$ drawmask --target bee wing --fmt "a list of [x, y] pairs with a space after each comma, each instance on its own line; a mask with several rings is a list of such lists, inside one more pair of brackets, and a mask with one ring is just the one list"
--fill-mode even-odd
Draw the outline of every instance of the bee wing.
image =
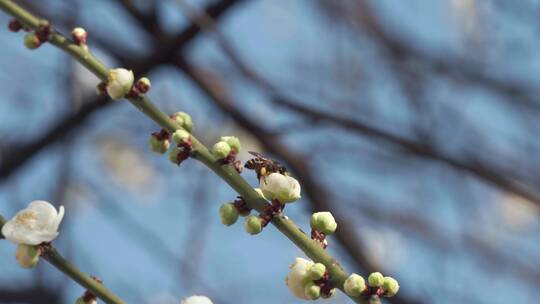
[[247, 152], [256, 157], [265, 159], [265, 157], [261, 154], [257, 152], [253, 151], [249, 151]]

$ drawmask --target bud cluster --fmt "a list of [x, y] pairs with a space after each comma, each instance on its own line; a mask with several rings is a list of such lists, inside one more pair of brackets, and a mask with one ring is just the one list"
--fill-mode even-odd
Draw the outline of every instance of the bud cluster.
[[345, 280], [344, 285], [344, 290], [347, 295], [352, 296], [357, 296], [361, 295], [368, 298], [374, 296], [394, 297], [398, 293], [399, 289], [399, 284], [394, 278], [390, 277], [385, 277], [379, 272], [375, 272], [370, 274], [367, 281], [367, 285], [363, 277], [357, 274], [353, 273]]
[[191, 155], [192, 151], [192, 141], [190, 133], [182, 129], [177, 129], [173, 134], [173, 139], [178, 145], [173, 149], [169, 155], [169, 160], [175, 164], [179, 165]]
[[[169, 160], [176, 165], [180, 165], [181, 163], [192, 155], [193, 149], [192, 138], [189, 132], [193, 129], [193, 125], [191, 116], [184, 112], [177, 112], [170, 116], [170, 118], [181, 126], [182, 128], [175, 131], [172, 135], [166, 130], [162, 129], [158, 132], [152, 133], [149, 140], [149, 145], [152, 151], [156, 153], [163, 154], [168, 151], [171, 143], [171, 136], [176, 145], [169, 154]], [[140, 84], [135, 86], [140, 86]]]
[[[50, 33], [51, 33], [52, 29], [48, 21], [44, 20], [40, 20], [38, 25], [36, 29], [25, 34], [24, 40], [24, 44], [27, 48], [31, 50], [39, 48], [44, 42], [48, 41]], [[13, 32], [17, 32], [25, 27], [17, 20], [11, 20], [8, 25], [9, 29]]]
[[329, 298], [335, 293], [335, 289], [330, 282], [328, 273], [324, 264], [320, 263], [315, 263], [312, 261], [301, 258], [296, 258], [295, 262], [290, 267], [290, 271], [285, 280], [287, 285], [292, 293], [298, 298], [308, 300], [315, 300], [319, 298]]

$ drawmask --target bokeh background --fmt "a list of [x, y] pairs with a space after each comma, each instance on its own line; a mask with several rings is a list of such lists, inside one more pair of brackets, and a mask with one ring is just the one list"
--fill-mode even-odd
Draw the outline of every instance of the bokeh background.
[[[365, 275], [376, 269], [399, 279], [400, 295], [388, 303], [537, 303], [540, 296], [540, 211], [540, 94], [538, 76], [540, 72], [540, 1], [468, 0], [333, 0], [178, 0], [52, 1], [16, 1], [30, 10], [49, 19], [65, 34], [75, 25], [87, 28], [90, 47], [107, 65], [127, 67], [152, 79], [151, 98], [167, 113], [183, 110], [193, 115], [196, 135], [210, 146], [222, 135], [237, 135], [246, 150], [258, 151], [282, 161], [302, 183], [303, 199], [287, 208], [288, 215], [308, 232], [310, 212], [329, 209], [338, 217], [338, 232], [330, 238], [330, 250], [349, 270]], [[33, 199], [44, 199], [66, 207], [66, 217], [55, 245], [85, 271], [97, 276], [129, 303], [178, 303], [182, 297], [205, 293], [217, 303], [304, 303], [292, 297], [284, 283], [289, 264], [302, 253], [272, 227], [255, 237], [247, 236], [241, 222], [227, 229], [220, 224], [218, 210], [221, 203], [235, 199], [235, 192], [198, 162], [188, 160], [179, 168], [149, 151], [147, 140], [158, 127], [125, 101], [111, 102], [95, 97], [96, 78], [59, 50], [47, 44], [33, 52], [23, 48], [23, 33], [10, 33], [5, 25], [0, 31], [0, 213], [8, 218]], [[14, 261], [15, 245], [0, 241], [0, 303], [72, 303], [84, 291], [45, 262], [32, 271], [20, 269]], [[327, 303], [349, 303], [340, 293]], [[243, 175], [256, 186], [254, 173], [247, 171]], [[9, 18], [2, 12], [0, 24], [7, 25]]]

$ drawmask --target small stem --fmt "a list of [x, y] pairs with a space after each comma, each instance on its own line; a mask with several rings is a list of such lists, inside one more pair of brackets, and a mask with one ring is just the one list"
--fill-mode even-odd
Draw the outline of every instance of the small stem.
[[79, 270], [78, 268], [67, 260], [52, 246], [42, 257], [59, 270], [71, 278], [79, 284], [91, 292], [106, 303], [113, 304], [123, 304], [126, 303], [108, 289], [101, 283], [100, 283], [93, 278]]
[[[272, 218], [272, 224], [286, 236], [310, 258], [315, 261], [322, 263], [327, 267], [330, 277], [330, 281], [338, 288], [343, 290], [343, 284], [348, 275], [338, 262], [323, 249], [320, 244], [309, 237], [293, 222], [283, 215]], [[254, 190], [238, 173], [232, 165], [220, 165], [206, 147], [192, 135], [194, 158], [200, 161], [213, 171], [244, 198], [249, 207], [258, 211], [262, 212], [267, 201]], [[107, 81], [108, 68], [101, 63], [88, 51], [73, 43], [54, 30], [49, 37], [50, 42], [68, 53], [103, 81]], [[163, 128], [171, 133], [182, 128], [155, 106], [148, 97], [144, 96], [129, 99], [131, 103]], [[39, 20], [9, 0], [0, 0], [0, 8], [16, 18], [26, 26], [33, 29], [37, 27]], [[368, 300], [358, 295], [358, 297], [350, 297], [357, 303], [368, 303]], [[61, 269], [68, 275], [69, 273]]]

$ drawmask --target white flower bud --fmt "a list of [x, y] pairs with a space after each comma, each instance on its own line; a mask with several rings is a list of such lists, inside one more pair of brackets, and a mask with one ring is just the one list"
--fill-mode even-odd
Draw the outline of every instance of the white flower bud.
[[211, 300], [208, 297], [204, 296], [191, 296], [181, 301], [181, 304], [213, 304]]
[[317, 212], [312, 214], [310, 222], [311, 228], [314, 229], [318, 230], [322, 232], [326, 235], [330, 235], [330, 234], [334, 233], [337, 227], [337, 224], [334, 218], [330, 212]]
[[114, 69], [109, 69], [107, 79], [107, 85], [106, 89], [109, 96], [113, 99], [121, 99], [125, 97], [130, 91], [133, 85], [134, 78], [133, 71], [122, 68], [118, 68]]
[[193, 126], [193, 124], [192, 119], [190, 115], [184, 112], [177, 112], [172, 115], [172, 116], [174, 120], [186, 130], [189, 132], [192, 132]]
[[264, 197], [270, 200], [277, 199], [281, 204], [290, 203], [296, 201], [302, 196], [300, 196], [301, 188], [299, 182], [295, 178], [288, 176], [283, 175], [279, 173], [273, 173], [260, 179], [260, 188], [264, 195]]
[[85, 45], [87, 41], [87, 33], [85, 29], [81, 27], [77, 27], [73, 29], [71, 33], [73, 39], [77, 45]]
[[400, 287], [399, 286], [398, 281], [391, 277], [384, 277], [384, 281], [382, 285], [383, 290], [385, 291], [384, 296], [387, 297], [391, 297], [395, 296], [398, 292]]
[[307, 283], [309, 282], [307, 277], [307, 273], [308, 269], [312, 267], [314, 263], [312, 261], [301, 258], [296, 258], [295, 262], [290, 266], [290, 271], [286, 278], [286, 283], [291, 292], [297, 297], [301, 299], [309, 300], [310, 298], [306, 296], [305, 289]]
[[230, 203], [224, 203], [220, 208], [220, 213], [221, 221], [224, 225], [229, 226], [235, 223], [239, 217], [239, 213], [234, 204]]
[[223, 136], [222, 138], [221, 136], [221, 141], [223, 141], [227, 143], [230, 147], [238, 153], [240, 152], [241, 148], [240, 140], [237, 137], [233, 136]]
[[64, 216], [64, 207], [61, 205], [58, 211], [49, 203], [45, 201], [32, 201], [27, 208], [20, 211], [2, 227], [2, 233], [6, 239], [18, 244], [35, 245], [45, 242], [49, 242], [55, 239], [58, 235], [58, 228]]
[[347, 295], [352, 296], [357, 296], [361, 294], [366, 288], [366, 286], [365, 281], [363, 277], [357, 274], [353, 273], [345, 280], [344, 285], [344, 290]]
[[144, 94], [148, 92], [149, 91], [151, 87], [151, 83], [148, 77], [142, 77], [136, 82], [136, 86], [140, 93]]
[[16, 259], [20, 266], [24, 268], [31, 268], [35, 266], [39, 262], [40, 254], [39, 249], [35, 246], [27, 245], [23, 244], [19, 244], [17, 247], [16, 254]]
[[371, 273], [368, 278], [368, 285], [371, 287], [380, 287], [382, 286], [384, 282], [384, 278], [382, 274], [379, 272], [373, 272], [375, 273]]
[[212, 152], [213, 156], [217, 159], [222, 159], [228, 156], [231, 150], [230, 146], [225, 142], [224, 141], [220, 141], [213, 145]]
[[246, 218], [245, 223], [245, 229], [250, 235], [254, 235], [259, 234], [262, 230], [263, 229], [262, 225], [262, 221], [260, 217], [253, 215], [251, 215]]

